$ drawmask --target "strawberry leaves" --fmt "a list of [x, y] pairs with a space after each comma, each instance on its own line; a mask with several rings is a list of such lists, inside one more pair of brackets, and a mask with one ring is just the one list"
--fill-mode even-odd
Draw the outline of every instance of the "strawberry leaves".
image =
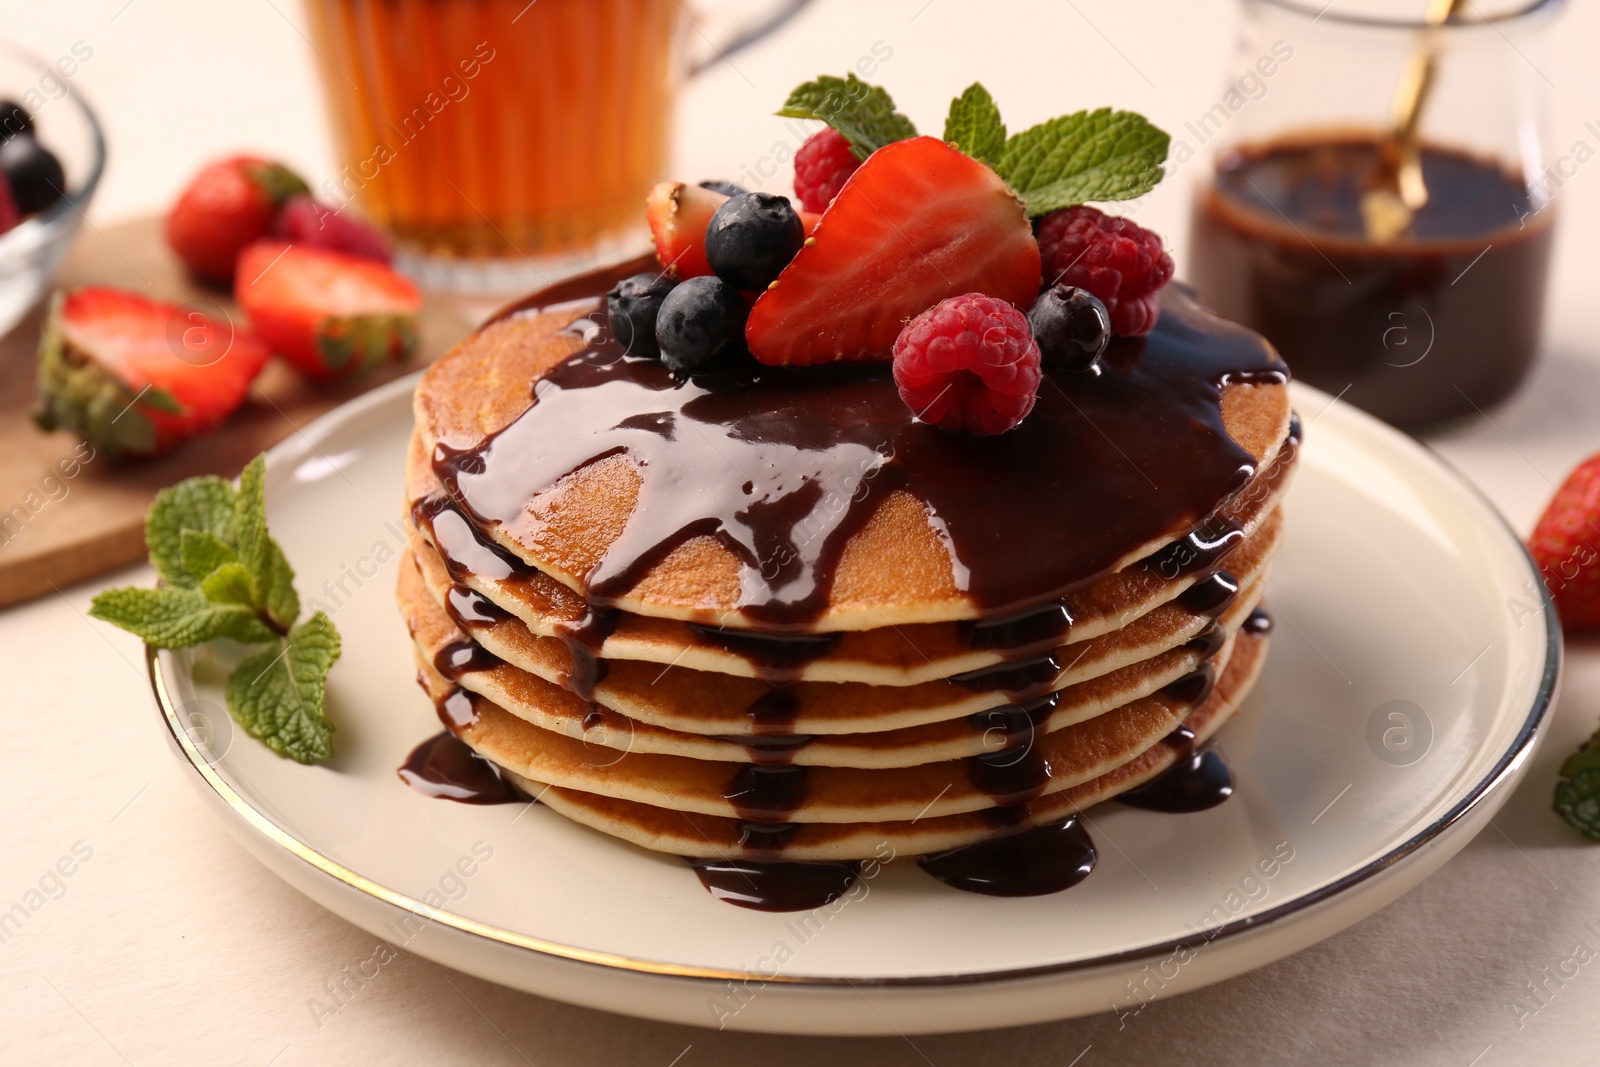
[[264, 460], [259, 456], [241, 473], [238, 489], [214, 476], [194, 477], [160, 492], [146, 517], [146, 539], [151, 562], [163, 583], [156, 589], [127, 588], [108, 590], [95, 598], [89, 614], [131, 632], [156, 649], [186, 648], [222, 639], [255, 647], [235, 668], [226, 685], [226, 701], [233, 719], [279, 754], [306, 764], [331, 757], [333, 725], [323, 713], [327, 673], [340, 653], [339, 634], [321, 611], [299, 624], [300, 604], [287, 558], [267, 529], [264, 500]]

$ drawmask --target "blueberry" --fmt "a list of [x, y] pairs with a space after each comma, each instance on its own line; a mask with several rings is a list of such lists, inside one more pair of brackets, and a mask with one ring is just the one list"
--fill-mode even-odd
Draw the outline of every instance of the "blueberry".
[[33, 120], [28, 111], [19, 104], [9, 99], [0, 99], [0, 141], [21, 134], [31, 134], [33, 130]]
[[65, 179], [63, 169], [54, 155], [42, 146], [31, 135], [18, 135], [0, 142], [0, 169], [8, 179], [18, 211], [23, 215], [33, 214], [51, 206], [64, 195]]
[[806, 240], [804, 226], [787, 198], [765, 193], [743, 193], [728, 200], [717, 208], [707, 228], [705, 246], [707, 261], [718, 276], [738, 290], [755, 293], [764, 290], [790, 261]]
[[706, 180], [698, 183], [700, 187], [731, 197], [745, 194], [747, 190], [737, 184], [723, 180]]
[[1039, 296], [1028, 313], [1029, 324], [1045, 365], [1072, 370], [1098, 370], [1097, 362], [1109, 342], [1111, 335], [1110, 317], [1103, 303], [1087, 290], [1067, 285], [1056, 285]]
[[643, 273], [622, 280], [606, 294], [606, 306], [613, 336], [629, 355], [655, 358], [660, 356], [656, 333], [658, 314], [667, 295], [674, 287], [674, 282], [663, 273]]
[[739, 362], [746, 353], [744, 334], [746, 307], [738, 291], [726, 282], [714, 277], [703, 276], [688, 279], [673, 288], [661, 304], [656, 324], [656, 337], [662, 360], [673, 373], [681, 377], [728, 368]]

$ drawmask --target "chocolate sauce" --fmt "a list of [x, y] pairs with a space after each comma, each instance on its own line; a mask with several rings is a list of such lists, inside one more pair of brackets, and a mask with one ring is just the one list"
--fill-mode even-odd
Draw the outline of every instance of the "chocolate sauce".
[[450, 642], [435, 652], [433, 663], [437, 673], [451, 681], [456, 681], [469, 672], [489, 670], [502, 665], [504, 661], [485, 650], [474, 641], [469, 638]]
[[476, 723], [479, 717], [476, 695], [460, 687], [456, 686], [435, 702], [436, 711], [440, 720], [453, 735], [459, 736], [462, 731]]
[[918, 857], [919, 867], [943, 883], [964, 891], [1006, 897], [1042, 895], [1057, 892], [1079, 883], [1093, 871], [1098, 853], [1090, 837], [1073, 816], [1059, 822], [984, 841], [960, 849]]
[[831, 903], [845, 893], [858, 875], [860, 864], [853, 862], [775, 862], [740, 859], [714, 860], [689, 858], [685, 860], [695, 871], [703, 885], [715, 898], [741, 907], [772, 912], [811, 910]]
[[999, 651], [1008, 658], [1020, 658], [1060, 646], [1070, 630], [1073, 620], [1067, 604], [1058, 602], [1017, 615], [994, 619], [969, 620], [960, 624], [961, 635], [968, 648]]
[[1165, 578], [1172, 579], [1215, 568], [1234, 549], [1245, 540], [1244, 530], [1238, 522], [1223, 516], [1212, 516], [1185, 535], [1148, 557], [1143, 564]]
[[1114, 570], [1129, 545], [1170, 537], [1191, 528], [1252, 477], [1255, 460], [1224, 431], [1219, 395], [1228, 381], [1284, 381], [1286, 370], [1259, 338], [1202, 312], [1180, 287], [1167, 287], [1162, 318], [1149, 336], [1114, 340], [1097, 378], [1048, 370], [1035, 409], [1016, 431], [985, 438], [946, 433], [915, 421], [899, 397], [886, 364], [794, 369], [749, 367], [725, 375], [678, 381], [657, 361], [625, 356], [604, 331], [540, 379], [537, 400], [506, 428], [470, 449], [436, 448], [433, 464], [440, 479], [480, 529], [502, 524], [513, 536], [528, 535], [526, 504], [571, 472], [604, 457], [627, 453], [640, 474], [639, 500], [623, 530], [584, 580], [589, 603], [611, 607], [654, 565], [691, 537], [714, 536], [740, 561], [739, 611], [766, 630], [805, 630], [826, 606], [839, 554], [890, 489], [903, 488], [923, 503], [951, 551], [958, 585], [988, 618], [1008, 617], [1056, 600]]
[[1274, 627], [1274, 622], [1270, 613], [1263, 607], [1257, 606], [1241, 625], [1240, 629], [1246, 633], [1259, 636], [1270, 634]]
[[984, 736], [986, 744], [992, 739], [998, 742], [996, 749], [1007, 749], [1031, 743], [1058, 706], [1062, 694], [1058, 691], [1032, 701], [1011, 704], [974, 713], [967, 719], [971, 728]]
[[1236, 598], [1241, 588], [1237, 578], [1225, 571], [1219, 571], [1197, 581], [1176, 598], [1175, 603], [1184, 610], [1196, 615], [1207, 616], [1214, 618], [1226, 611]]
[[1250, 147], [1220, 158], [1214, 182], [1200, 194], [1193, 217], [1189, 273], [1207, 303], [1224, 315], [1261, 331], [1277, 346], [1299, 377], [1398, 425], [1417, 425], [1469, 414], [1507, 397], [1524, 378], [1537, 351], [1553, 235], [1553, 209], [1534, 210], [1525, 178], [1495, 161], [1425, 144], [1420, 153], [1429, 200], [1415, 215], [1412, 233], [1385, 245], [1367, 239], [1360, 204], [1377, 165], [1378, 145], [1369, 139], [1301, 137]]
[[723, 794], [742, 820], [755, 823], [782, 823], [805, 802], [808, 785], [806, 767], [757, 764], [740, 765]]
[[1171, 813], [1189, 813], [1216, 807], [1233, 794], [1234, 786], [1232, 772], [1216, 749], [1207, 748], [1181, 758], [1171, 767], [1149, 782], [1118, 795], [1116, 799], [1124, 804], [1141, 809]]
[[1187, 649], [1200, 652], [1202, 660], [1210, 659], [1217, 655], [1226, 644], [1228, 632], [1214, 621], [1183, 645]]
[[688, 628], [701, 641], [744, 658], [752, 667], [757, 678], [771, 685], [788, 685], [800, 680], [807, 665], [830, 652], [837, 644], [841, 635], [837, 633], [805, 634], [786, 634], [708, 626], [690, 623]]
[[746, 712], [753, 734], [769, 737], [779, 735], [791, 734], [800, 709], [799, 697], [790, 689], [776, 688], [767, 691], [750, 705]]
[[753, 763], [769, 766], [785, 766], [792, 763], [797, 753], [815, 740], [813, 735], [788, 734], [771, 736], [751, 735], [715, 735], [713, 739], [744, 747]]
[[398, 771], [399, 777], [412, 789], [427, 796], [471, 804], [529, 803], [533, 799], [501, 775], [494, 764], [480, 756], [450, 732], [444, 731], [425, 741], [412, 751]]
[[1174, 702], [1192, 707], [1197, 706], [1207, 698], [1215, 687], [1216, 679], [1215, 665], [1208, 661], [1188, 673], [1169, 683], [1160, 691], [1163, 696]]
[[1042, 794], [1052, 777], [1050, 765], [1042, 756], [1040, 748], [1029, 741], [1017, 746], [971, 756], [966, 759], [969, 778], [974, 786], [990, 796], [1001, 807], [1023, 805]]
[[571, 657], [572, 665], [563, 680], [564, 686], [585, 701], [594, 701], [594, 687], [605, 678], [610, 664], [600, 656], [600, 650], [620, 621], [621, 612], [613, 608], [600, 608], [590, 606], [576, 623], [562, 622], [557, 625], [557, 634], [564, 641]]
[[948, 680], [972, 690], [983, 691], [1002, 691], [1017, 701], [1024, 701], [1040, 695], [1054, 685], [1061, 669], [1058, 659], [1052, 654], [1014, 662], [1008, 661], [949, 676]]
[[754, 821], [740, 819], [738, 823], [738, 844], [755, 860], [774, 860], [788, 845], [801, 828], [800, 823]]
[[475, 576], [491, 580], [501, 580], [511, 577], [528, 566], [508, 550], [483, 536], [447, 497], [437, 496], [415, 502], [412, 509], [413, 519], [418, 526], [431, 531], [433, 543], [452, 578], [459, 581]]
[[459, 584], [452, 584], [446, 596], [446, 611], [458, 627], [469, 632], [473, 627], [493, 624], [509, 620], [512, 616], [479, 592]]

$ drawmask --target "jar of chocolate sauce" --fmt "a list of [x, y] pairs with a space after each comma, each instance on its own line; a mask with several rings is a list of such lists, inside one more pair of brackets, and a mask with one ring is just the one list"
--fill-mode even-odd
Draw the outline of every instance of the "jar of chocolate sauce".
[[[1510, 8], [1467, 3], [1447, 25], [1428, 31], [1421, 22], [1424, 4], [1243, 0], [1244, 28], [1234, 77], [1213, 105], [1174, 131], [1173, 162], [1204, 153], [1210, 175], [1197, 185], [1186, 272], [1207, 305], [1263, 333], [1278, 347], [1296, 376], [1397, 425], [1416, 428], [1483, 412], [1516, 391], [1538, 351], [1559, 186], [1571, 174], [1572, 160], [1546, 151], [1542, 123], [1548, 87], [1540, 40], [1561, 0], [1529, 0]], [[1362, 204], [1372, 189], [1385, 187], [1379, 160], [1387, 147], [1395, 92], [1423, 49], [1431, 53], [1432, 82], [1420, 114], [1416, 144], [1427, 198], [1398, 236], [1375, 233]]]

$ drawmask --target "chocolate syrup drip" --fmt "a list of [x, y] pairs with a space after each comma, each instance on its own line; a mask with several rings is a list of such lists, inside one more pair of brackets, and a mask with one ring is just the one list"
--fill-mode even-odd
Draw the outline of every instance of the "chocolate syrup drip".
[[456, 685], [442, 697], [435, 701], [435, 708], [439, 718], [452, 735], [459, 736], [463, 731], [477, 722], [479, 717], [476, 695]]
[[1214, 621], [1185, 643], [1184, 648], [1199, 652], [1203, 661], [1216, 656], [1227, 643], [1228, 631]]
[[1257, 606], [1241, 625], [1241, 631], [1258, 636], [1263, 636], [1271, 633], [1274, 627], [1274, 622], [1270, 613], [1263, 607]]
[[1039, 748], [1028, 742], [1018, 746], [968, 757], [966, 761], [969, 777], [973, 785], [987, 794], [1001, 807], [1024, 804], [1042, 794], [1052, 776], [1050, 765], [1043, 757]]
[[1238, 522], [1224, 516], [1213, 516], [1187, 534], [1154, 553], [1144, 561], [1144, 566], [1153, 570], [1164, 578], [1172, 579], [1215, 568], [1234, 549], [1245, 540], [1244, 530]]
[[452, 584], [446, 598], [446, 610], [453, 621], [464, 631], [470, 631], [473, 627], [498, 623], [510, 619], [511, 615], [477, 591], [459, 584]]
[[1000, 651], [1008, 658], [1020, 658], [1058, 647], [1070, 630], [1073, 620], [1067, 605], [1059, 602], [1021, 614], [989, 620], [969, 620], [960, 624], [961, 636], [969, 648]]
[[978, 813], [992, 826], [997, 829], [1013, 829], [1023, 825], [1027, 822], [1029, 815], [1027, 803], [1020, 804], [1004, 805], [980, 809]]
[[435, 669], [440, 675], [453, 682], [470, 672], [489, 670], [502, 665], [503, 661], [469, 638], [450, 642], [435, 652], [433, 662]]
[[1040, 695], [1052, 685], [1060, 673], [1060, 663], [1054, 655], [1046, 655], [1016, 662], [1006, 662], [952, 675], [947, 680], [976, 691], [1002, 691], [1017, 700], [1027, 700]]
[[974, 713], [967, 719], [972, 729], [984, 735], [986, 744], [992, 738], [998, 741], [998, 749], [1007, 749], [1031, 743], [1054, 712], [1060, 701], [1060, 692], [1055, 692], [1043, 697], [1023, 703], [1011, 704]]
[[1215, 687], [1216, 675], [1215, 665], [1208, 661], [1188, 673], [1169, 683], [1160, 691], [1161, 695], [1174, 702], [1192, 707], [1197, 706], [1207, 698]]
[[1227, 610], [1239, 593], [1240, 587], [1238, 579], [1226, 571], [1219, 571], [1197, 581], [1176, 598], [1176, 603], [1184, 610], [1194, 614], [1215, 618]]
[[586, 712], [581, 724], [582, 731], [587, 732], [600, 726], [604, 721], [604, 714], [596, 705], [591, 705], [590, 710]]
[[[1173, 813], [1195, 812], [1217, 806], [1230, 797], [1234, 789], [1233, 776], [1225, 761], [1215, 749], [1208, 748], [1180, 758], [1173, 766], [1149, 782], [1118, 795], [1116, 799], [1127, 805], [1141, 809]], [[1188, 738], [1192, 747], [1193, 739], [1192, 732]]]
[[1093, 871], [1098, 853], [1088, 833], [1079, 825], [1075, 816], [1060, 822], [1037, 827], [951, 851], [922, 856], [917, 860], [922, 869], [940, 881], [960, 890], [994, 896], [1033, 896], [1057, 892], [1079, 883]]
[[528, 565], [502, 546], [483, 536], [446, 496], [434, 496], [415, 502], [412, 509], [413, 520], [418, 527], [430, 530], [436, 549], [452, 578], [458, 582], [474, 576], [492, 580], [503, 580], [528, 569]]
[[398, 770], [399, 777], [412, 789], [426, 796], [477, 805], [532, 802], [532, 798], [504, 777], [493, 763], [479, 756], [467, 745], [449, 732], [441, 732], [417, 746]]
[[739, 818], [752, 823], [781, 823], [802, 806], [808, 792], [807, 768], [794, 766], [774, 766], [759, 764], [740, 765], [723, 795], [734, 808]]
[[744, 859], [713, 860], [685, 859], [714, 898], [731, 904], [760, 911], [781, 912], [813, 910], [833, 902], [847, 891], [859, 873], [860, 865], [854, 862], [822, 863], [757, 861]]
[[925, 506], [952, 554], [957, 584], [988, 618], [1012, 616], [1089, 584], [1114, 569], [1129, 546], [1188, 531], [1251, 478], [1256, 462], [1225, 431], [1219, 398], [1226, 382], [1284, 382], [1287, 370], [1260, 338], [1202, 312], [1182, 287], [1168, 286], [1157, 328], [1144, 338], [1117, 338], [1102, 359], [1104, 373], [1095, 378], [1050, 370], [1031, 416], [1011, 433], [979, 438], [944, 432], [916, 421], [900, 400], [886, 364], [794, 369], [749, 367], [724, 375], [677, 381], [659, 361], [626, 356], [604, 330], [540, 379], [537, 401], [507, 427], [469, 450], [436, 449], [435, 472], [480, 529], [500, 523], [514, 535], [526, 534], [526, 504], [571, 472], [604, 457], [627, 453], [640, 474], [639, 499], [622, 531], [584, 581], [589, 603], [610, 607], [659, 561], [691, 537], [715, 536], [740, 563], [739, 610], [754, 624], [769, 630], [805, 630], [826, 607], [839, 555], [890, 489], [904, 489]]
[[750, 663], [757, 678], [771, 685], [788, 685], [800, 680], [807, 665], [830, 652], [836, 645], [841, 635], [837, 633], [811, 634], [785, 634], [707, 626], [690, 623], [689, 628], [697, 638], [713, 646], [740, 656]]
[[1187, 758], [1193, 755], [1196, 749], [1197, 736], [1192, 728], [1185, 723], [1181, 723], [1163, 738], [1161, 743], [1177, 752], [1181, 758]]
[[572, 665], [564, 680], [565, 687], [585, 701], [593, 701], [595, 688], [605, 677], [609, 668], [608, 662], [600, 657], [600, 650], [620, 621], [621, 612], [613, 608], [598, 608], [590, 605], [577, 623], [558, 623], [557, 632], [566, 645], [571, 657]]
[[738, 845], [755, 858], [772, 858], [780, 854], [800, 831], [802, 824], [786, 822], [767, 822], [747, 820], [738, 820], [739, 834]]
[[791, 689], [775, 688], [767, 691], [750, 705], [746, 712], [753, 734], [770, 736], [791, 734], [800, 710], [799, 697]]
[[792, 763], [797, 753], [816, 739], [813, 735], [788, 734], [771, 736], [751, 735], [715, 735], [713, 739], [744, 747], [753, 763], [768, 766], [785, 766]]

